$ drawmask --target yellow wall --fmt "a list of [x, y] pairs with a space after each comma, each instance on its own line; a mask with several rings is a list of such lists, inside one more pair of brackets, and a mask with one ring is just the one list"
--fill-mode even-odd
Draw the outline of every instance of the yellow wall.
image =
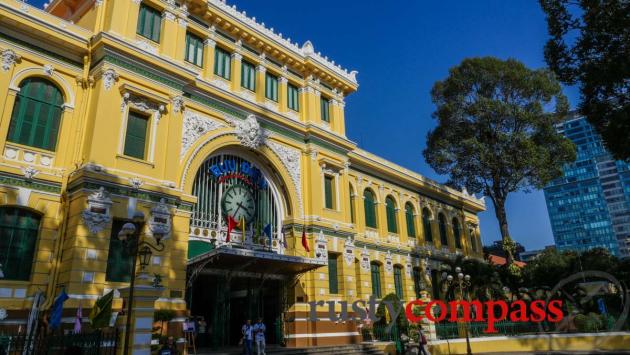
[[[112, 196], [111, 218], [128, 218], [129, 201], [137, 201], [136, 208], [148, 216], [162, 197], [167, 199], [173, 226], [160, 263], [149, 267], [148, 272], [163, 274], [165, 290], [156, 307], [183, 311], [191, 207], [197, 200], [192, 194], [193, 178], [206, 157], [228, 147], [256, 157], [274, 170], [286, 194], [287, 213], [283, 224], [292, 226], [287, 254], [313, 257], [317, 235], [324, 234], [328, 251], [340, 254], [340, 293], [329, 295], [327, 267], [303, 275], [301, 286], [309, 299], [351, 299], [371, 295], [370, 272], [358, 266], [364, 247], [371, 260], [386, 265], [388, 254], [393, 264], [403, 267], [404, 299], [416, 297], [410, 267], [418, 266], [418, 258], [436, 254], [440, 246], [436, 215], [440, 213], [460, 221], [464, 238], [462, 250], [456, 251], [450, 224], [448, 256], [457, 252], [481, 258], [481, 249], [473, 251], [468, 242], [468, 224], [473, 225], [479, 246], [477, 213], [485, 208], [483, 201], [440, 185], [359, 149], [345, 135], [344, 98], [359, 88], [352, 76], [315, 54], [306, 54], [309, 47], [295, 48], [270, 35], [259, 35], [256, 30], [228, 16], [230, 10], [216, 4], [209, 6], [203, 1], [190, 2], [187, 9], [165, 7], [165, 3], [150, 0], [142, 2], [163, 11], [161, 43], [154, 43], [136, 34], [139, 3], [125, 0], [109, 0], [84, 6], [63, 0], [54, 1], [48, 11], [76, 23], [44, 27], [39, 22], [63, 23], [52, 15], [30, 7], [28, 13], [41, 21], [30, 21], [17, 11], [25, 3], [8, 0], [10, 10], [0, 9], [1, 16], [21, 22], [22, 29], [0, 40], [0, 50], [11, 50], [19, 56], [0, 71], [0, 95], [4, 101], [0, 109], [0, 144], [3, 148], [0, 169], [0, 203], [31, 208], [44, 214], [33, 274], [29, 282], [1, 281], [2, 288], [23, 289], [28, 297], [38, 290], [46, 292], [48, 306], [62, 285], [72, 297], [66, 306], [75, 308], [81, 300], [84, 309], [107, 290], [126, 285], [105, 281], [111, 222], [95, 234], [87, 228], [83, 213], [88, 207], [88, 197], [102, 187]], [[34, 76], [46, 78], [62, 90], [65, 101], [57, 147], [53, 153], [6, 142], [12, 110], [21, 80]], [[129, 109], [150, 113], [146, 159], [126, 157], [122, 151]], [[300, 88], [300, 113], [292, 113], [287, 108], [287, 83], [280, 79], [279, 103], [275, 104], [264, 98], [264, 72], [271, 72]], [[264, 127], [268, 144], [254, 151], [240, 144], [237, 125], [250, 114]], [[206, 40], [203, 69], [184, 61], [185, 31], [192, 31]], [[231, 82], [216, 78], [212, 68], [216, 46], [233, 52]], [[362, 195], [367, 187], [377, 194], [378, 230], [366, 230]], [[245, 59], [257, 66], [256, 93], [248, 93], [240, 85], [240, 65]], [[384, 200], [389, 195], [396, 200], [398, 233], [387, 233]], [[434, 248], [426, 248], [420, 211], [424, 206], [432, 210]], [[335, 209], [324, 209], [323, 180], [326, 173], [336, 178]], [[215, 127], [195, 136], [184, 124], [187, 115], [198, 115]], [[26, 310], [30, 301], [14, 298], [0, 298], [0, 306], [12, 310]], [[407, 202], [413, 204], [416, 237], [408, 237], [404, 209]], [[331, 125], [321, 123], [320, 96], [331, 99]], [[300, 181], [293, 181], [294, 174], [281, 150], [296, 152]], [[383, 295], [394, 292], [393, 274], [382, 267]], [[349, 238], [355, 240], [354, 259], [348, 264], [344, 259], [344, 245]], [[307, 255], [299, 241], [302, 225], [307, 228], [311, 253]], [[205, 28], [187, 18], [187, 12], [214, 22], [215, 27]], [[34, 165], [24, 157], [34, 155], [38, 172], [31, 180], [24, 175], [24, 168]], [[17, 185], [31, 190], [29, 200], [16, 202]], [[350, 219], [350, 200], [354, 202], [355, 222]], [[219, 31], [236, 38], [228, 41]]]

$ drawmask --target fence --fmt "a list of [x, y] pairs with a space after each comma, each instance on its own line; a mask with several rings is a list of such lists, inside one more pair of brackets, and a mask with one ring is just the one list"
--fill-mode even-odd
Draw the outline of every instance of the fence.
[[93, 355], [115, 355], [119, 337], [119, 333], [117, 329], [106, 331], [99, 330], [87, 333], [52, 335], [27, 336], [24, 334], [0, 334], [0, 354], [15, 355], [47, 355], [70, 354]]
[[441, 340], [459, 338], [465, 336], [466, 326], [468, 326], [469, 336], [470, 338], [478, 337], [502, 335], [516, 335], [531, 334], [539, 332], [540, 330], [538, 323], [524, 322], [499, 321], [495, 323], [496, 333], [484, 333], [488, 326], [488, 322], [478, 322], [460, 323], [452, 322], [436, 323], [435, 325], [437, 338]]

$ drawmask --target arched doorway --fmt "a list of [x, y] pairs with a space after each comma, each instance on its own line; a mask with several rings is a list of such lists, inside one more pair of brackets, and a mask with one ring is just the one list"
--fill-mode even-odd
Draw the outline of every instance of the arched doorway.
[[323, 265], [312, 259], [285, 254], [287, 244], [283, 231], [283, 222], [290, 214], [289, 197], [280, 173], [259, 154], [232, 147], [210, 155], [200, 166], [193, 181], [192, 194], [197, 198], [190, 220], [187, 303], [192, 315], [206, 319], [209, 333], [199, 345], [203, 347], [220, 347], [237, 344], [240, 338], [240, 330], [244, 320], [262, 317], [267, 327], [266, 337], [269, 344], [282, 342], [283, 314], [288, 308], [290, 288], [296, 275]]

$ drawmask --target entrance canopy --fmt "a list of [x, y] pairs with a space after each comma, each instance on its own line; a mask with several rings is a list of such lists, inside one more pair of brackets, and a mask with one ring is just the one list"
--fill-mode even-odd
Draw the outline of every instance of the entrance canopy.
[[221, 270], [226, 272], [247, 273], [282, 276], [287, 277], [297, 274], [303, 273], [326, 265], [325, 261], [299, 256], [292, 256], [257, 250], [243, 249], [225, 246], [222, 246], [197, 256], [188, 261], [189, 268], [201, 272], [208, 269]]

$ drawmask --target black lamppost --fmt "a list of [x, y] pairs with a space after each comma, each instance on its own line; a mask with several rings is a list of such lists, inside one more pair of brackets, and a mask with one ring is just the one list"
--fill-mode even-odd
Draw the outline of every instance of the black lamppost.
[[140, 264], [142, 272], [149, 263], [153, 250], [157, 252], [162, 252], [165, 247], [161, 242], [164, 235], [155, 233], [152, 235], [156, 241], [157, 246], [152, 245], [146, 241], [141, 240], [142, 234], [145, 224], [145, 218], [143, 212], [136, 211], [131, 222], [125, 223], [118, 235], [119, 240], [121, 240], [126, 248], [128, 248], [129, 253], [132, 257], [132, 267], [130, 281], [130, 287], [127, 305], [127, 315], [125, 331], [124, 351], [123, 355], [129, 355], [129, 343], [131, 323], [131, 314], [133, 307], [133, 301], [138, 258], [140, 258]]
[[[469, 288], [471, 285], [471, 276], [467, 274], [464, 276], [460, 267], [455, 267], [456, 279], [451, 275], [445, 273], [442, 275], [446, 277], [446, 282], [449, 287], [453, 285], [457, 286], [459, 289], [459, 300], [462, 301], [464, 300], [464, 290]], [[467, 354], [472, 355], [472, 353], [469, 338], [469, 327], [468, 320], [464, 319], [465, 325], [465, 332], [467, 348]]]

